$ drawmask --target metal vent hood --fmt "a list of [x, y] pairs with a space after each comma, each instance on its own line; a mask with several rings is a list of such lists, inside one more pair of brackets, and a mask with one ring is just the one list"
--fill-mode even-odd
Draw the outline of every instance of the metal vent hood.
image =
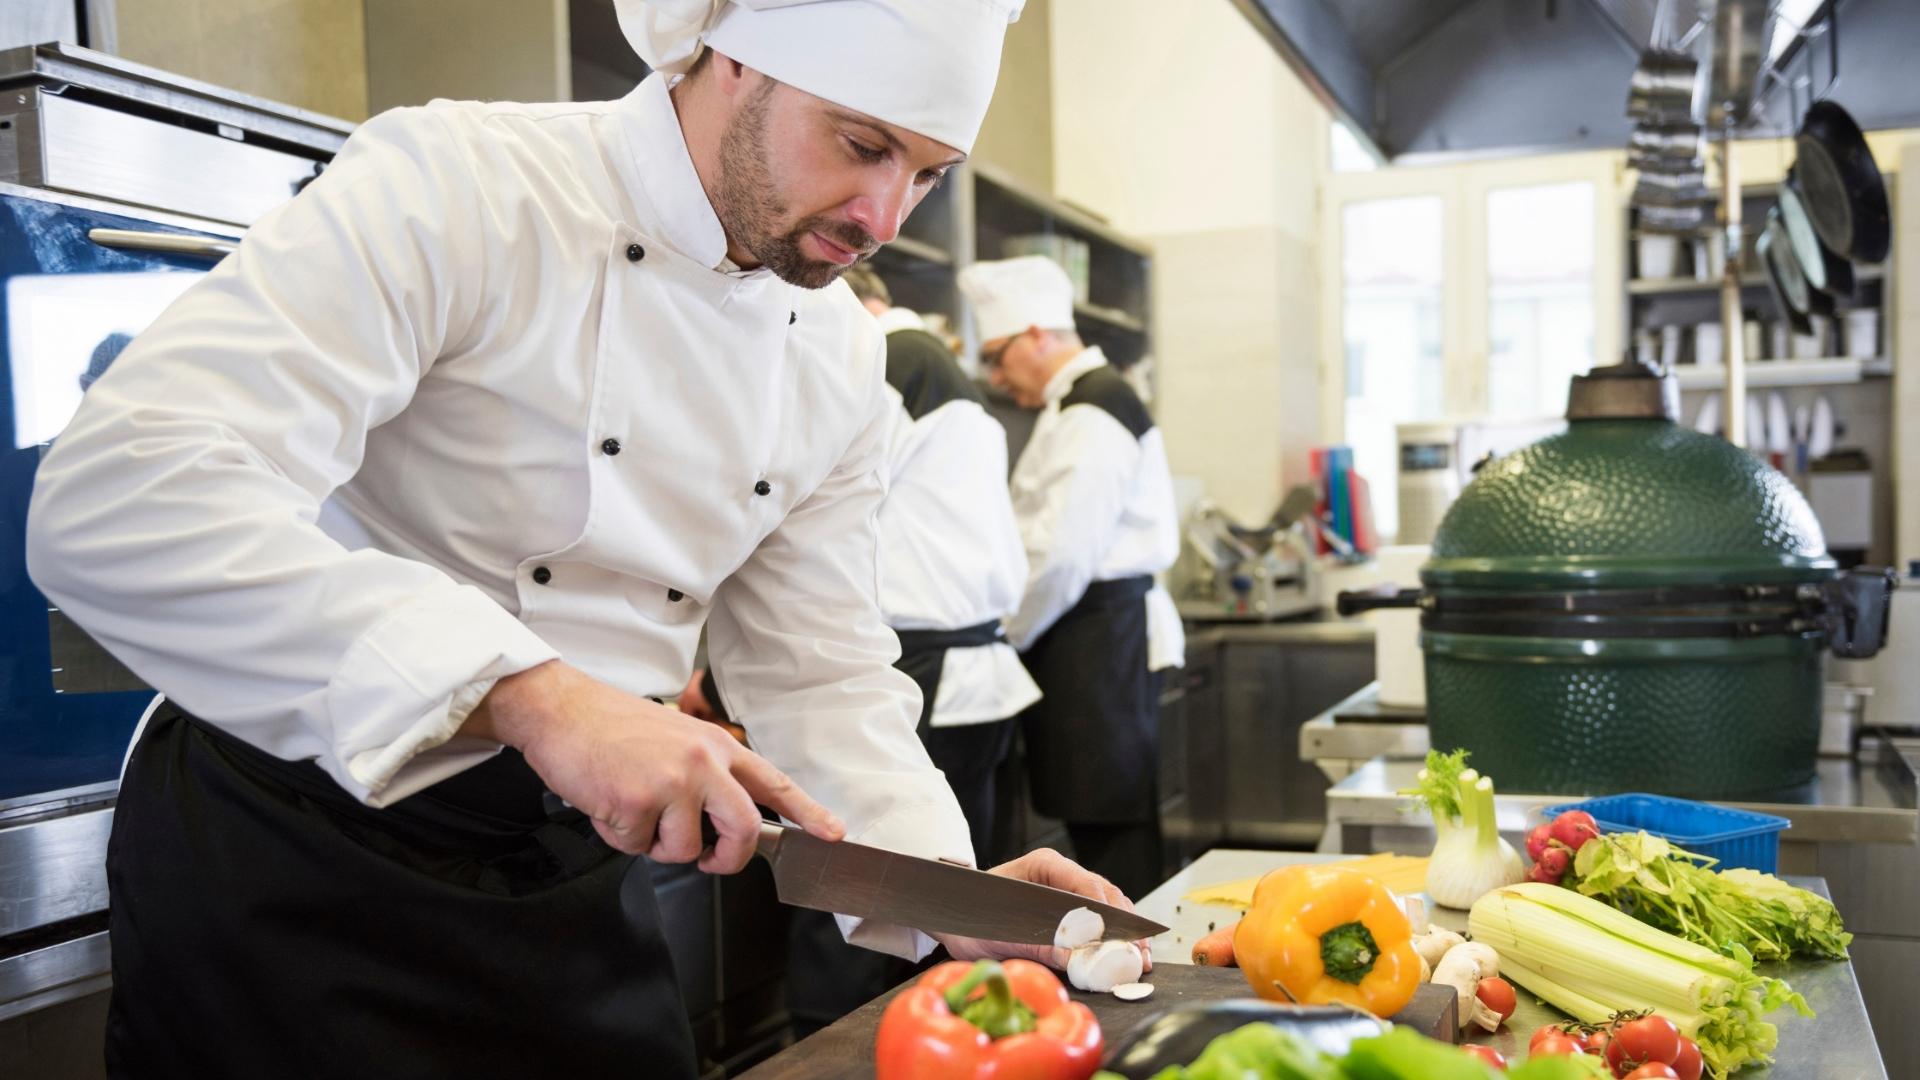
[[[1622, 148], [1631, 131], [1624, 109], [1630, 75], [1655, 34], [1657, 0], [1232, 0], [1322, 101], [1385, 160], [1405, 161]], [[1920, 100], [1906, 77], [1920, 33], [1920, 4], [1913, 0], [1835, 0], [1815, 5], [1809, 23], [1834, 8], [1840, 32], [1831, 40], [1794, 39], [1772, 62], [1786, 77], [1807, 79], [1815, 93], [1827, 87], [1830, 45], [1836, 45], [1840, 78], [1831, 91], [1867, 130], [1920, 125]], [[1669, 0], [1665, 18], [1679, 30], [1701, 19], [1738, 13], [1744, 30], [1742, 56], [1729, 56], [1723, 34], [1697, 34], [1692, 50], [1714, 61], [1714, 102], [1735, 101], [1741, 135], [1789, 135], [1797, 123], [1784, 81], [1754, 78], [1770, 51], [1775, 15], [1806, 6], [1776, 0]]]

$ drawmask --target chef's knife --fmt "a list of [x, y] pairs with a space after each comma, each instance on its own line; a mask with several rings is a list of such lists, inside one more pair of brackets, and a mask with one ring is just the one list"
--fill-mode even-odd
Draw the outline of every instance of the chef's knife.
[[918, 930], [1015, 943], [1051, 945], [1061, 918], [1072, 909], [1083, 907], [1096, 911], [1105, 922], [1103, 939], [1132, 940], [1156, 936], [1169, 928], [1137, 915], [1069, 892], [937, 860], [925, 859], [848, 841], [828, 842], [792, 827], [763, 822], [756, 850], [772, 867], [779, 900], [790, 905], [859, 917]]

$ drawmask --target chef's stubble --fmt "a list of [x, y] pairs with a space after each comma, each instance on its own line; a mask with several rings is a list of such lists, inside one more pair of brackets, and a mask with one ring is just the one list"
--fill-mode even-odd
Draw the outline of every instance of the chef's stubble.
[[831, 262], [808, 258], [799, 243], [808, 232], [818, 232], [855, 251], [869, 251], [877, 245], [872, 236], [858, 226], [817, 215], [787, 227], [789, 207], [781, 197], [765, 136], [771, 96], [779, 84], [770, 78], [745, 100], [729, 124], [720, 144], [721, 175], [716, 186], [716, 209], [729, 235], [784, 282], [815, 290], [832, 283], [847, 269]]

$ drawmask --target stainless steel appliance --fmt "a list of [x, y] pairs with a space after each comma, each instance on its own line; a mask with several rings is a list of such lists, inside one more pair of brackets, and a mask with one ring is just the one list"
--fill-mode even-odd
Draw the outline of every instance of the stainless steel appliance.
[[50, 606], [27, 577], [23, 554], [26, 509], [40, 454], [71, 417], [87, 387], [161, 310], [237, 244], [247, 223], [294, 195], [342, 144], [351, 126], [64, 44], [0, 50], [0, 1022], [87, 997], [107, 984], [105, 849], [120, 768], [130, 736], [152, 695]]
[[1300, 617], [1320, 607], [1314, 588], [1314, 554], [1308, 533], [1315, 496], [1308, 488], [1294, 490], [1263, 526], [1243, 527], [1205, 497], [1197, 500], [1187, 515], [1183, 550], [1171, 576], [1176, 602], [1182, 617], [1196, 621], [1264, 621]]

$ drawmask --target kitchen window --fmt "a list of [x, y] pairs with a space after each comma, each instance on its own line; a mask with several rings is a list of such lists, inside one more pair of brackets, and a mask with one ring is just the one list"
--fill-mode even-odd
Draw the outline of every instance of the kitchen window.
[[1506, 420], [1564, 413], [1570, 376], [1587, 372], [1594, 362], [1595, 194], [1591, 182], [1498, 188], [1487, 194], [1487, 281], [1488, 285], [1487, 414]]
[[1443, 328], [1443, 202], [1437, 195], [1354, 202], [1344, 207], [1342, 260], [1345, 397], [1343, 441], [1354, 447], [1355, 467], [1370, 485], [1376, 524], [1381, 535], [1390, 537], [1398, 530], [1396, 425], [1404, 421], [1437, 417], [1444, 411]]

